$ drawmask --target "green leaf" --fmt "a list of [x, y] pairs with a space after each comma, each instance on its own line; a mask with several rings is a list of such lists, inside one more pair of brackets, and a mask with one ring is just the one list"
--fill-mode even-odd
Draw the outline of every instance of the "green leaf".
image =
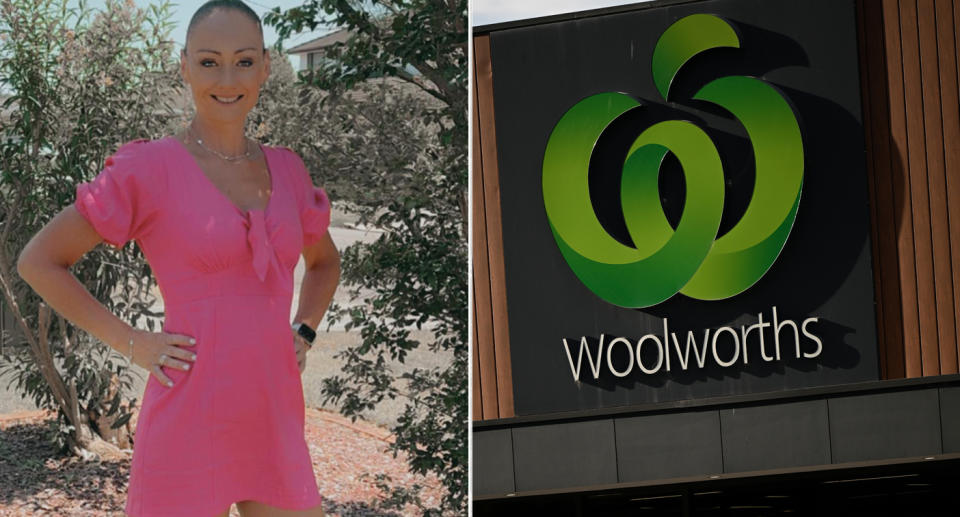
[[127, 413], [116, 420], [110, 427], [112, 429], [116, 429], [123, 426], [129, 421], [132, 416], [132, 413]]

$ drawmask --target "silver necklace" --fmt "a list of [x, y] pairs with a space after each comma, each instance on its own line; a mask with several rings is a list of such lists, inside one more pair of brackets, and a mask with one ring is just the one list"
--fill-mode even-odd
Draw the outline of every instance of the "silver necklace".
[[[203, 141], [198, 137], [194, 139], [200, 147], [223, 160], [230, 162], [233, 162], [245, 159], [250, 159], [252, 156], [252, 150], [249, 146], [249, 141], [245, 139], [248, 148], [247, 152], [241, 155], [229, 156], [221, 153], [204, 145]], [[187, 127], [187, 136], [189, 136], [191, 132], [190, 126]]]

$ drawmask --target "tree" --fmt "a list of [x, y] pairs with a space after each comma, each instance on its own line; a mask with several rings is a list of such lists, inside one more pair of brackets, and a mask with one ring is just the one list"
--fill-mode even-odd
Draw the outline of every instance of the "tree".
[[460, 140], [448, 139], [446, 143], [460, 146], [465, 153], [467, 101], [467, 2], [462, 0], [310, 0], [300, 6], [283, 12], [276, 8], [265, 16], [264, 22], [276, 28], [280, 37], [278, 45], [292, 34], [306, 29], [315, 30], [321, 26], [337, 26], [353, 34], [349, 40], [327, 48], [323, 67], [307, 76], [309, 81], [324, 91], [343, 92], [373, 77], [390, 76], [405, 80], [440, 100], [448, 108], [445, 113], [454, 123], [454, 127], [462, 132]]
[[[343, 281], [355, 298], [363, 296], [362, 305], [331, 308], [332, 319], [347, 319], [347, 327], [360, 329], [362, 343], [341, 353], [345, 363], [343, 374], [324, 380], [324, 397], [337, 402], [342, 412], [355, 418], [386, 398], [407, 397], [404, 412], [395, 428], [394, 452], [406, 452], [413, 472], [437, 474], [447, 491], [441, 508], [424, 508], [426, 515], [465, 514], [467, 501], [467, 263], [466, 259], [467, 191], [467, 45], [465, 0], [375, 0], [362, 2], [345, 0], [312, 0], [285, 12], [275, 9], [264, 18], [283, 38], [301, 30], [327, 25], [339, 26], [353, 34], [347, 41], [328, 48], [322, 68], [300, 74], [303, 82], [322, 92], [309, 101], [326, 105], [325, 135], [305, 144], [316, 150], [318, 163], [311, 170], [324, 171], [324, 181], [344, 194], [362, 220], [385, 230], [373, 244], [355, 244], [342, 253]], [[408, 351], [421, 346], [453, 356], [447, 367], [395, 374], [394, 363], [402, 363]], [[433, 338], [424, 344], [411, 337], [411, 328], [429, 328]], [[418, 501], [416, 495], [395, 489], [391, 502]], [[397, 89], [397, 82], [410, 86]]]
[[[169, 132], [178, 119], [175, 105], [178, 82], [169, 34], [169, 4], [140, 9], [131, 2], [108, 1], [102, 11], [70, 6], [68, 0], [10, 0], [0, 3], [0, 91], [10, 96], [4, 101], [0, 137], [0, 290], [5, 304], [13, 314], [17, 327], [0, 342], [0, 376], [12, 378], [23, 397], [32, 397], [36, 406], [57, 411], [54, 437], [61, 447], [86, 458], [130, 445], [129, 419], [137, 399], [121, 400], [132, 384], [132, 371], [116, 352], [54, 314], [16, 274], [15, 261], [28, 240], [56, 213], [74, 201], [76, 184], [96, 176], [108, 155], [125, 142], [137, 138], [153, 138]], [[152, 331], [160, 314], [152, 311], [154, 280], [139, 249], [130, 244], [119, 250], [101, 244], [72, 266], [73, 273], [104, 306], [135, 326], [142, 322]]]

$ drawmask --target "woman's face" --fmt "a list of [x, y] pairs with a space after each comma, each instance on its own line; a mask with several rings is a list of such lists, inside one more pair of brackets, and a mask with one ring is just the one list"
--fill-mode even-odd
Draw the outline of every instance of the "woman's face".
[[196, 23], [187, 40], [186, 48], [181, 54], [181, 73], [184, 80], [190, 87], [198, 116], [212, 122], [229, 123], [243, 123], [248, 113], [256, 104], [260, 88], [269, 75], [269, 56], [263, 49], [262, 36], [255, 22], [235, 9], [216, 9]]

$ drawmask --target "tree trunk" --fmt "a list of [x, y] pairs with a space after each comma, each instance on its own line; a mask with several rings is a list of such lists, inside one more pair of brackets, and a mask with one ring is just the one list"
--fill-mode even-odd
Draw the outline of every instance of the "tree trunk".
[[[87, 460], [105, 456], [115, 456], [120, 453], [118, 445], [105, 441], [98, 433], [99, 430], [90, 423], [99, 423], [89, 415], [98, 415], [96, 411], [83, 413], [80, 409], [75, 381], [70, 379], [69, 384], [65, 382], [56, 367], [50, 350], [48, 333], [52, 311], [47, 304], [40, 302], [38, 313], [38, 339], [32, 341], [32, 350], [39, 369], [53, 392], [54, 399], [74, 427], [74, 431], [68, 438], [67, 442], [71, 452]], [[65, 348], [69, 354], [72, 347], [66, 332], [66, 326], [62, 317], [58, 317]], [[111, 390], [115, 390], [115, 380], [111, 379]], [[99, 428], [109, 430], [109, 423]], [[122, 429], [112, 430], [118, 432]]]
[[[87, 460], [106, 457], [115, 457], [121, 453], [119, 448], [129, 448], [132, 441], [129, 423], [117, 429], [110, 429], [111, 424], [115, 421], [115, 416], [103, 416], [108, 408], [101, 407], [99, 411], [81, 412], [79, 406], [79, 400], [74, 379], [65, 383], [54, 362], [50, 349], [48, 336], [52, 310], [44, 303], [40, 303], [38, 309], [38, 335], [34, 335], [21, 313], [5, 276], [0, 271], [0, 283], [14, 315], [24, 333], [36, 365], [51, 391], [53, 399], [74, 429], [66, 438], [67, 446], [72, 453]], [[66, 330], [66, 324], [60, 316], [60, 325], [65, 347], [69, 354], [71, 346]], [[118, 386], [117, 379], [114, 374], [111, 379], [111, 383], [108, 400], [112, 398]], [[99, 435], [106, 430], [107, 442]], [[96, 428], [91, 428], [91, 422], [95, 423]]]
[[100, 438], [120, 449], [132, 449], [132, 434], [131, 425], [129, 420], [123, 425], [115, 429], [110, 427], [117, 421], [120, 411], [109, 416], [105, 415], [109, 409], [109, 401], [114, 398], [119, 388], [119, 378], [115, 375], [111, 375], [110, 386], [103, 402], [94, 408], [87, 408], [87, 419]]

